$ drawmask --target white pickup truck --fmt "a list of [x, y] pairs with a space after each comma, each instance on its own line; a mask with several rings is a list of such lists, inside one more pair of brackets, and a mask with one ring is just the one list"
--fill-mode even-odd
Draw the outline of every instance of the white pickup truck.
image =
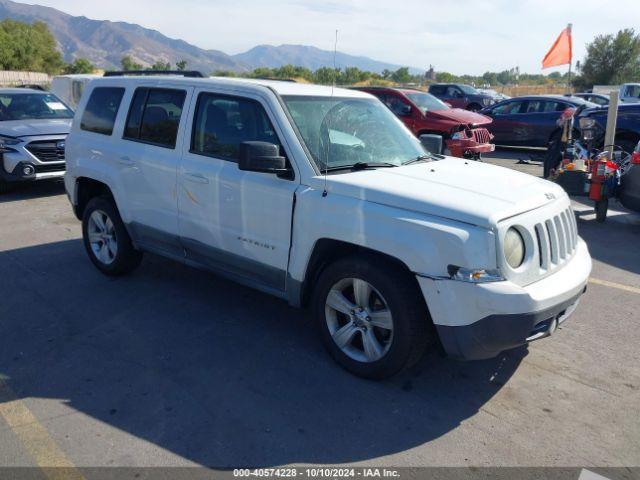
[[432, 155], [379, 100], [363, 92], [287, 82], [214, 78], [141, 77], [111, 77], [92, 81], [81, 99], [67, 143], [66, 189], [77, 217], [81, 219], [85, 247], [93, 264], [108, 276], [128, 273], [138, 265], [145, 250], [207, 269], [287, 300], [292, 306], [310, 306], [325, 346], [338, 363], [356, 375], [382, 379], [417, 361], [427, 349], [440, 348], [455, 358], [482, 359], [548, 335], [573, 312], [586, 286], [592, 263], [586, 245], [579, 236], [568, 196], [557, 185], [525, 174], [472, 161]]

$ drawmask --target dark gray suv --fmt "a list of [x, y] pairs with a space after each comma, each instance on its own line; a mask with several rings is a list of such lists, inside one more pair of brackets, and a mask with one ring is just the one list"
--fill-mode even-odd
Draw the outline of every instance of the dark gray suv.
[[435, 96], [441, 100], [448, 103], [453, 107], [474, 111], [478, 111], [495, 103], [495, 99], [490, 95], [480, 92], [473, 87], [465, 84], [443, 83], [429, 85], [429, 93]]

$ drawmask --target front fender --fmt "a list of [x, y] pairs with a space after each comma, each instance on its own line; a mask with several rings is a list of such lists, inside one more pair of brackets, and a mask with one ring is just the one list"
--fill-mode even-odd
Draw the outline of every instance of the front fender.
[[316, 242], [321, 239], [331, 239], [349, 243], [383, 253], [397, 259], [407, 266], [412, 272], [435, 277], [447, 276], [447, 266], [451, 264], [472, 268], [496, 268], [497, 261], [495, 236], [493, 232], [473, 225], [388, 206], [333, 193], [323, 197], [321, 191], [309, 188], [298, 191], [293, 226], [289, 274], [292, 278], [301, 282], [305, 279], [307, 267]]

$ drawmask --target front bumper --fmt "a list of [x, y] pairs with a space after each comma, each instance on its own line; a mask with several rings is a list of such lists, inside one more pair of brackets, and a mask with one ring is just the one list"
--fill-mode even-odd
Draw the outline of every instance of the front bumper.
[[62, 178], [65, 173], [64, 146], [57, 154], [40, 148], [38, 151], [38, 146], [63, 142], [67, 135], [52, 135], [46, 136], [23, 137], [21, 144], [10, 146], [0, 152], [0, 178], [6, 182], [20, 182], [58, 178]]
[[417, 277], [429, 308], [430, 313], [446, 353], [452, 357], [467, 360], [473, 360], [491, 358], [508, 349], [517, 347], [550, 334], [573, 313], [585, 291], [591, 269], [591, 260], [586, 244], [579, 240], [574, 257], [561, 269], [552, 275], [525, 287], [520, 287], [509, 281], [479, 284], [474, 284], [457, 281]]
[[486, 128], [477, 128], [475, 129], [457, 132], [463, 136], [463, 138], [456, 139], [449, 139], [445, 142], [452, 156], [462, 158], [468, 155], [475, 155], [483, 153], [489, 153], [495, 151], [495, 145], [490, 143], [493, 137]]

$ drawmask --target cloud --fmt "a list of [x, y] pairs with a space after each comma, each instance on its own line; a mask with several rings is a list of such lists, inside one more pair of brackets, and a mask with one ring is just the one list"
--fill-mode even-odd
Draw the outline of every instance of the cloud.
[[172, 0], [113, 0], [106, 2], [91, 0], [33, 0], [41, 4], [57, 8], [73, 15], [82, 15], [97, 19], [122, 20], [158, 30], [172, 38], [180, 38], [204, 48], [215, 49], [237, 54], [259, 44], [305, 44], [328, 50], [333, 50], [335, 29], [339, 30], [338, 50], [355, 55], [365, 55], [381, 61], [425, 68], [432, 64], [440, 71], [480, 74], [487, 70], [498, 71], [519, 65], [522, 72], [539, 72], [542, 58], [559, 33], [569, 22], [573, 23], [575, 59], [583, 59], [586, 44], [597, 34], [615, 33], [618, 29], [640, 25], [640, 11], [635, 0], [618, 0], [613, 4], [605, 5], [599, 0], [459, 0], [453, 2], [438, 0], [407, 0], [391, 2], [387, 0], [328, 0], [322, 1], [300, 0], [183, 0], [179, 2]]

